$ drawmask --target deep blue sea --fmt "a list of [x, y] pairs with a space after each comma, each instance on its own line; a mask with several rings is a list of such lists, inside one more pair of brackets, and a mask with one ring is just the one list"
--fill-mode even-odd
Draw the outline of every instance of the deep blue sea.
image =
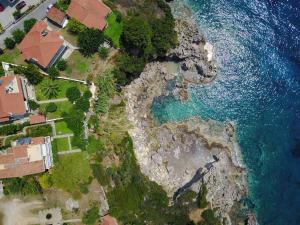
[[250, 198], [254, 204], [260, 225], [300, 225], [300, 0], [187, 0], [194, 12], [194, 16], [206, 38], [214, 47], [214, 57], [219, 67], [217, 79], [210, 85], [189, 88], [190, 98], [188, 102], [182, 103], [171, 98], [153, 104], [153, 113], [160, 122], [173, 121], [179, 121], [196, 115], [221, 121], [235, 121], [237, 125], [237, 132], [238, 140], [249, 174]]

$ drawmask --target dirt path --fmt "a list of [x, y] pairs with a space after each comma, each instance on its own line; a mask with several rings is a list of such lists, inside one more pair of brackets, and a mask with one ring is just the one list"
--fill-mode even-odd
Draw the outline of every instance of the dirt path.
[[42, 202], [38, 201], [24, 202], [18, 199], [6, 200], [2, 199], [0, 203], [0, 214], [2, 214], [2, 221], [0, 221], [0, 224], [11, 225], [21, 225], [38, 224], [38, 218], [37, 213], [35, 214], [32, 212], [34, 211], [42, 208]]

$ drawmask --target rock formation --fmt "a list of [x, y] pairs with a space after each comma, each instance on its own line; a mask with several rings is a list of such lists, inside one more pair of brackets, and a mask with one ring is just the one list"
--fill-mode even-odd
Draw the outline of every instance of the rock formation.
[[[167, 59], [174, 62], [153, 62], [148, 64], [142, 74], [125, 89], [125, 95], [127, 99], [126, 109], [129, 120], [133, 125], [129, 132], [133, 139], [137, 159], [143, 173], [151, 179], [161, 185], [174, 200], [182, 192], [188, 189], [198, 191], [203, 181], [208, 189], [207, 197], [213, 207], [217, 207], [220, 215], [227, 218], [232, 206], [246, 194], [247, 190], [245, 178], [245, 172], [235, 138], [234, 125], [230, 123], [224, 124], [214, 121], [206, 121], [197, 117], [179, 123], [171, 122], [158, 126], [151, 113], [151, 107], [154, 99], [160, 96], [173, 96], [183, 101], [188, 98], [187, 85], [213, 81], [216, 74], [216, 68], [212, 61], [208, 62], [204, 39], [194, 24], [187, 21], [181, 21], [176, 23], [179, 34], [179, 45], [168, 54]], [[170, 71], [170, 65], [178, 67], [177, 71]], [[170, 83], [176, 84], [170, 88]]]

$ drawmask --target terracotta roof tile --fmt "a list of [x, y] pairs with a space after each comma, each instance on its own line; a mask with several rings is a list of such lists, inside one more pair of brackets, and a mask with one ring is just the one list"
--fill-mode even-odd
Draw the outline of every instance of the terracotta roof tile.
[[40, 114], [36, 115], [31, 115], [29, 116], [29, 120], [31, 125], [36, 124], [45, 123], [46, 121], [46, 117], [43, 115]]
[[51, 20], [57, 23], [58, 24], [62, 25], [63, 22], [65, 18], [66, 14], [62, 11], [53, 6], [54, 7], [51, 7], [47, 14], [47, 17]]
[[19, 76], [16, 76], [12, 75], [14, 76], [10, 76], [2, 77], [0, 79], [0, 121], [8, 121], [10, 115], [23, 115], [26, 113], [26, 109], [24, 99], [22, 84], [21, 80]]
[[[34, 59], [42, 66], [45, 68], [47, 67], [64, 42], [64, 40], [60, 37], [59, 33], [55, 31], [51, 31], [47, 29], [47, 24], [42, 21], [38, 21], [33, 27], [18, 46], [17, 46], [27, 60]], [[43, 33], [46, 34], [47, 35], [43, 35]]]
[[118, 224], [115, 218], [110, 216], [111, 215], [107, 215], [105, 216], [104, 216], [102, 221], [102, 225], [118, 225]]
[[111, 11], [109, 7], [99, 0], [72, 0], [67, 13], [69, 16], [74, 18], [86, 26], [90, 28], [93, 28], [103, 30], [106, 26], [106, 18], [107, 16]]

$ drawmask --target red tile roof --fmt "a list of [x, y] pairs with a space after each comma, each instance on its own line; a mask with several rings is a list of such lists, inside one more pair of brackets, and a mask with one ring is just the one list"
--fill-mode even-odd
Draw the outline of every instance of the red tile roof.
[[9, 117], [12, 115], [23, 115], [26, 113], [26, 109], [24, 99], [22, 84], [20, 77], [18, 76], [12, 75], [14, 76], [10, 76], [2, 77], [0, 79], [0, 122], [9, 121]]
[[106, 26], [106, 18], [111, 11], [109, 7], [105, 5], [102, 1], [98, 0], [72, 0], [72, 1], [68, 9], [67, 13], [69, 16], [74, 18], [89, 28], [93, 28], [103, 30]]
[[22, 41], [17, 47], [22, 53], [24, 57], [28, 60], [35, 59], [37, 63], [45, 68], [47, 67], [59, 49], [63, 44], [63, 40], [60, 36], [58, 32], [54, 31], [47, 30], [47, 24], [42, 21], [38, 21], [32, 28]]
[[46, 121], [46, 117], [43, 115], [40, 114], [36, 115], [31, 115], [29, 116], [29, 120], [31, 125], [36, 124], [45, 123]]
[[118, 225], [118, 224], [115, 218], [110, 216], [111, 215], [107, 215], [102, 218], [102, 224], [100, 225]]
[[51, 20], [55, 22], [60, 25], [62, 25], [63, 22], [66, 16], [66, 14], [62, 11], [53, 6], [54, 7], [51, 7], [47, 14], [47, 17]]
[[[11, 148], [6, 151], [0, 152], [0, 178], [5, 178], [20, 177], [40, 173], [45, 171], [45, 167], [44, 162], [42, 158], [42, 152], [38, 152], [34, 154], [41, 154], [40, 156], [42, 160], [34, 160], [30, 159], [30, 154], [29, 156], [28, 150], [30, 146], [39, 145], [45, 143], [44, 138], [42, 137], [38, 137], [36, 138], [32, 138], [30, 144], [18, 145]], [[35, 149], [38, 151], [40, 149]]]

